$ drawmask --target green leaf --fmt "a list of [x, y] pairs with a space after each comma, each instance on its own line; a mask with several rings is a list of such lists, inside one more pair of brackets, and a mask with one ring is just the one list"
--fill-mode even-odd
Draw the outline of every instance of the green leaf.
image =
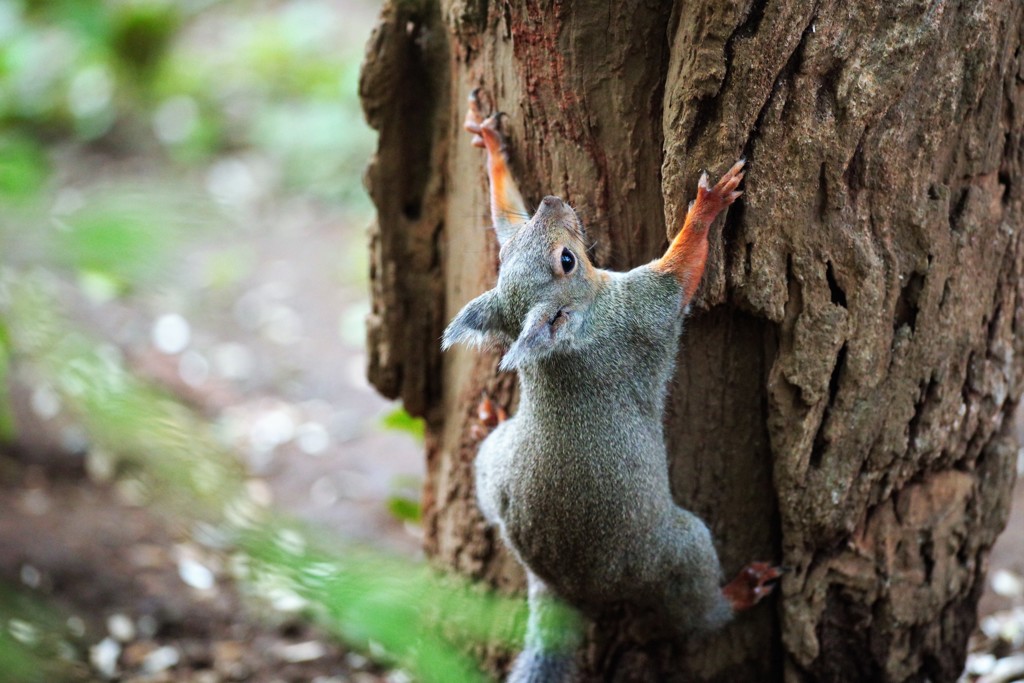
[[425, 432], [425, 422], [420, 418], [415, 417], [411, 415], [401, 406], [383, 416], [382, 424], [386, 429], [405, 432], [410, 434], [419, 439], [423, 440]]
[[15, 683], [44, 683], [46, 674], [40, 671], [40, 661], [26, 647], [4, 633], [0, 633], [0, 670], [4, 670], [5, 680]]
[[397, 519], [404, 522], [420, 523], [422, 516], [422, 511], [420, 503], [418, 501], [408, 497], [398, 495], [394, 495], [388, 498], [387, 505], [389, 512]]
[[76, 260], [81, 270], [91, 270], [109, 273], [117, 273], [139, 268], [156, 256], [158, 236], [141, 228], [133, 217], [125, 213], [109, 209], [100, 209], [75, 218], [72, 229], [65, 239], [68, 254]]
[[78, 282], [80, 291], [93, 303], [100, 304], [117, 298], [126, 292], [127, 287], [124, 281], [105, 272], [84, 269], [79, 272]]
[[44, 185], [50, 174], [49, 165], [40, 145], [26, 136], [8, 136], [0, 137], [0, 199], [15, 200], [26, 200], [35, 197]]
[[14, 419], [10, 396], [10, 387], [8, 381], [10, 373], [10, 345], [8, 335], [4, 323], [0, 320], [0, 441], [12, 441], [16, 435]]
[[186, 207], [181, 200], [161, 191], [141, 189], [117, 194], [101, 195], [65, 220], [69, 229], [56, 234], [55, 255], [59, 263], [80, 272], [88, 272], [92, 278], [100, 273], [123, 287], [129, 287], [163, 274], [170, 262], [168, 257], [175, 252], [175, 247], [192, 225], [196, 207]]
[[49, 681], [79, 680], [72, 676], [73, 666], [59, 655], [68, 640], [67, 630], [54, 607], [28, 591], [0, 581], [0, 668], [2, 681], [13, 683], [45, 683]]
[[183, 18], [173, 2], [147, 2], [145, 3], [120, 3], [116, 5], [112, 19], [112, 33], [110, 41], [114, 53], [125, 67], [131, 71], [141, 83], [152, 74], [163, 58], [174, 36], [180, 27]]

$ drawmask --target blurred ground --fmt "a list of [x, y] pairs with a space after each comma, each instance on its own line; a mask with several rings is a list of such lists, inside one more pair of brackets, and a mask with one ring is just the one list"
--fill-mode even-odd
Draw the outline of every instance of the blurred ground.
[[[27, 268], [44, 255], [42, 279], [50, 283], [77, 325], [142, 377], [151, 379], [204, 414], [247, 465], [252, 497], [335, 537], [415, 559], [420, 554], [418, 526], [405, 520], [422, 484], [421, 445], [415, 436], [383, 424], [399, 407], [379, 397], [366, 383], [363, 320], [367, 310], [367, 229], [372, 213], [358, 180], [374, 143], [354, 100], [358, 61], [377, 10], [374, 2], [320, 0], [200, 3], [152, 7], [177, 35], [166, 68], [140, 94], [88, 32], [108, 15], [89, 15], [73, 3], [40, 3], [36, 15], [21, 15], [20, 3], [0, 0], [0, 34], [19, 37], [0, 46], [0, 56], [14, 66], [0, 77], [0, 90], [18, 94], [0, 104], [1, 145], [38, 139], [42, 184], [37, 192], [42, 225], [15, 225], [19, 239], [0, 261]], [[118, 481], [51, 386], [29, 371], [15, 370], [13, 398], [18, 436], [13, 452], [0, 455], [0, 580], [40, 592], [65, 612], [77, 679], [113, 678], [135, 681], [402, 681], [402, 672], [384, 672], [291, 616], [295, 607], [242, 598], [214, 540], [138, 497]], [[125, 228], [128, 239], [77, 272], [62, 269], [67, 259], [40, 251], [46, 231], [77, 231], [97, 209], [115, 221], [145, 221]], [[161, 252], [134, 271], [132, 243]], [[142, 30], [147, 37], [165, 29], [142, 13]], [[34, 46], [48, 42], [55, 49], [36, 55]], [[54, 133], [69, 124], [72, 138]], [[5, 166], [0, 185], [12, 179]]]
[[[418, 528], [395, 517], [388, 508], [392, 497], [418, 499], [422, 475], [421, 445], [410, 434], [384, 428], [383, 418], [397, 408], [377, 395], [365, 380], [362, 323], [367, 308], [365, 286], [366, 218], [312, 199], [249, 190], [256, 203], [242, 225], [191, 241], [170, 258], [173, 273], [157, 291], [96, 302], [72, 283], [62, 285], [63, 295], [82, 327], [101, 339], [110, 340], [141, 376], [152, 378], [214, 420], [243, 457], [261, 496], [285, 513], [320, 526], [334, 536], [413, 557], [419, 556]], [[20, 465], [7, 468], [0, 498], [0, 579], [41, 589], [84, 623], [83, 643], [114, 643], [108, 621], [128, 619], [135, 633], [116, 647], [116, 670], [132, 681], [301, 681], [384, 680], [362, 656], [349, 654], [305, 625], [243, 604], [233, 584], [217, 566], [217, 554], [197, 543], [193, 529], [178, 528], [157, 510], [135, 503], [91, 464], [80, 432], [49, 388], [25, 380], [15, 390]], [[70, 155], [61, 158], [62, 182], [80, 192], [140, 172], [139, 161]], [[207, 185], [210, 173], [222, 173], [221, 182], [243, 188], [257, 176], [259, 160], [234, 159], [203, 177], [178, 179], [183, 184]], [[183, 554], [201, 556], [200, 566], [213, 569], [218, 578], [212, 588], [191, 586], [181, 574]], [[210, 286], [210, 274], [219, 268], [239, 273], [226, 284]], [[159, 650], [167, 660], [146, 660]], [[92, 661], [92, 674], [103, 669]]]
[[68, 680], [94, 680], [98, 677], [138, 682], [179, 681], [214, 683], [221, 681], [263, 681], [337, 683], [391, 680], [363, 656], [348, 653], [302, 620], [279, 615], [238, 594], [216, 556], [191, 539], [191, 534], [141, 506], [126, 505], [114, 488], [88, 483], [80, 474], [51, 468], [6, 472], [0, 490], [0, 546], [9, 549], [0, 556], [0, 574], [6, 582], [17, 582], [54, 597], [54, 603], [66, 617], [69, 635], [87, 646], [70, 654], [77, 663], [66, 672]]
[[[420, 445], [408, 434], [384, 428], [384, 418], [397, 407], [381, 398], [366, 382], [363, 319], [368, 310], [365, 275], [367, 267], [366, 218], [334, 209], [320, 202], [291, 197], [263, 199], [244, 227], [192, 245], [174, 260], [179, 275], [153, 297], [83, 309], [81, 314], [107, 338], [115, 340], [141, 375], [157, 379], [217, 421], [245, 458], [251, 474], [268, 484], [273, 503], [286, 512], [325, 526], [343, 537], [409, 553], [419, 549], [415, 531], [389, 515], [387, 501], [393, 494], [418, 498], [423, 469]], [[210, 290], [208, 276], [222, 262], [247, 264], [246, 274], [231, 284]], [[254, 175], [243, 160], [233, 160], [227, 173], [238, 173], [242, 184]], [[189, 338], [183, 346], [175, 339], [161, 341], [160, 335], [185, 334]], [[158, 347], [171, 342], [173, 354]]]

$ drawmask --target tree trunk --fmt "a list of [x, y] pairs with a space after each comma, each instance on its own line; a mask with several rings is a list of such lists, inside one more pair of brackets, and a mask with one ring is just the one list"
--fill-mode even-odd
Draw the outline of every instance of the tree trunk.
[[634, 642], [621, 622], [592, 627], [585, 653], [587, 679], [737, 681], [952, 681], [960, 673], [990, 546], [1005, 523], [1017, 449], [1011, 419], [1023, 385], [1024, 295], [1024, 6], [1017, 0], [850, 3], [834, 0], [649, 2], [434, 0], [387, 0], [369, 48], [361, 86], [367, 117], [380, 134], [379, 151], [366, 175], [380, 217], [373, 235], [373, 313], [370, 318], [371, 380], [428, 422], [425, 516], [428, 553], [440, 562], [509, 590], [522, 586], [522, 573], [475, 508], [471, 466], [478, 445], [469, 428], [482, 390], [515, 410], [515, 377], [497, 372], [497, 355], [459, 350], [440, 356], [442, 327], [465, 302], [494, 284], [498, 251], [489, 224], [483, 158], [460, 128], [468, 91], [482, 85], [507, 116], [512, 168], [529, 203], [557, 193], [577, 208], [593, 240], [597, 265], [624, 270], [658, 257], [680, 224], [703, 167], [717, 177], [741, 154], [750, 161], [743, 196], [712, 232], [708, 271], [683, 338], [666, 420], [674, 495], [712, 527], [727, 575], [754, 559], [775, 559], [790, 568], [777, 596], [702, 643]]

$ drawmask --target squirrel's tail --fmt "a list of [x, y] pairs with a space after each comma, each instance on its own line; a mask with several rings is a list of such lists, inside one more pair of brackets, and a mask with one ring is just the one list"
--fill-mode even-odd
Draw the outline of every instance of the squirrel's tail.
[[555, 598], [548, 587], [532, 573], [528, 571], [529, 609], [524, 651], [517, 657], [507, 683], [569, 683], [577, 678], [576, 651], [581, 640], [582, 624], [580, 617], [576, 612]]

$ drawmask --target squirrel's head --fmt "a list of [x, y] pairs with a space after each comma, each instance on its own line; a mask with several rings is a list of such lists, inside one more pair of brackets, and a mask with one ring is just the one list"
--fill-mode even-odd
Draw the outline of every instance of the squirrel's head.
[[506, 235], [500, 246], [500, 265], [497, 287], [467, 303], [444, 332], [442, 348], [446, 349], [457, 343], [508, 346], [501, 363], [501, 369], [510, 370], [581, 343], [582, 331], [587, 323], [587, 310], [595, 297], [599, 275], [587, 256], [584, 230], [575, 212], [558, 197], [549, 196], [544, 198], [531, 219]]

